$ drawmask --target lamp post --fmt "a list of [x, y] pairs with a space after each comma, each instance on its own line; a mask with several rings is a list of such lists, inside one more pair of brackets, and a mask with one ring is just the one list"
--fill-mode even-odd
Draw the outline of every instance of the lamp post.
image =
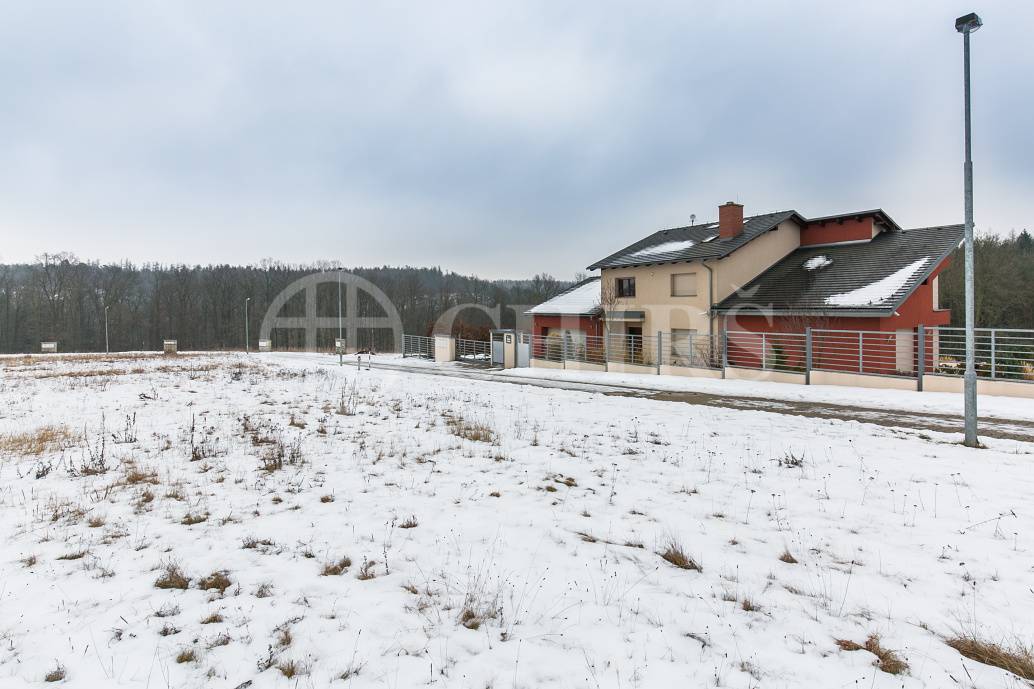
[[964, 282], [965, 306], [965, 336], [966, 358], [964, 378], [964, 403], [965, 433], [964, 444], [969, 447], [978, 447], [977, 426], [977, 384], [975, 366], [975, 330], [973, 233], [974, 235], [971, 135], [970, 35], [982, 26], [982, 21], [975, 12], [956, 18], [955, 29], [964, 36], [964, 111], [965, 133], [964, 190], [965, 214], [965, 259]]
[[[338, 338], [339, 342], [343, 338], [342, 321], [342, 276], [340, 268], [338, 271]], [[343, 366], [343, 348], [338, 345], [339, 362], [339, 366]]]
[[107, 304], [104, 308], [104, 321], [105, 343], [105, 348], [106, 354], [110, 353], [109, 342], [108, 317], [108, 313], [109, 307]]
[[245, 301], [245, 337], [246, 353], [250, 353], [250, 336], [249, 329], [248, 308], [251, 297], [247, 297]]

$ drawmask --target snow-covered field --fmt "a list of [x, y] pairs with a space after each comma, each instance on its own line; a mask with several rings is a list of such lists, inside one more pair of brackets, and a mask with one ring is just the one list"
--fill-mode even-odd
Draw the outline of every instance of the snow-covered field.
[[1034, 640], [1034, 521], [1026, 511], [1034, 490], [1034, 445], [992, 440], [986, 450], [968, 450], [937, 434], [598, 394], [320, 365], [309, 358], [223, 356], [5, 359], [0, 364], [0, 688], [36, 685], [49, 678], [76, 687], [569, 687], [1018, 687], [1027, 685], [1003, 670], [962, 657], [944, 639], [962, 633], [1009, 644]]

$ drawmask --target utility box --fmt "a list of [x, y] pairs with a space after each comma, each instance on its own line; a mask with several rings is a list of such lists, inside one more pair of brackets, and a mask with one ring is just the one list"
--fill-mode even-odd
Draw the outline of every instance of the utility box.
[[165, 339], [163, 342], [163, 351], [165, 355], [173, 354], [177, 354], [177, 340], [171, 339]]
[[58, 349], [57, 341], [46, 341], [41, 343], [41, 353], [57, 353]]
[[271, 339], [259, 339], [258, 344], [259, 352], [271, 352]]
[[491, 358], [493, 366], [500, 366], [506, 369], [517, 367], [517, 347], [518, 335], [514, 330], [506, 329], [497, 329], [491, 331], [490, 335], [491, 345]]

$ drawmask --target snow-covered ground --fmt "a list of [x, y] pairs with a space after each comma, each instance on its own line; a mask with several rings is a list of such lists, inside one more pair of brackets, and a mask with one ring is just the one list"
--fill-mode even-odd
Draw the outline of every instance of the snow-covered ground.
[[[36, 685], [49, 676], [75, 687], [364, 687], [895, 687], [1024, 687], [1003, 670], [962, 658], [943, 638], [963, 631], [994, 640], [1033, 639], [1034, 519], [1025, 511], [1034, 488], [1034, 445], [991, 439], [988, 450], [968, 450], [937, 434], [843, 422], [391, 371], [327, 367], [299, 358], [204, 356], [46, 359], [0, 361], [0, 688]], [[872, 633], [909, 665], [903, 675], [883, 673], [868, 650], [842, 651], [837, 639], [864, 643]], [[661, 557], [673, 544], [688, 560], [686, 570]]]
[[[825, 403], [920, 412], [929, 412], [961, 415], [963, 411], [963, 395], [956, 393], [922, 392], [825, 385], [804, 385], [766, 381], [729, 380], [663, 375], [630, 374], [534, 368], [516, 368], [498, 372], [499, 375], [614, 385], [622, 385], [668, 391], [702, 392], [710, 394], [764, 398], [780, 400]], [[978, 400], [978, 410], [981, 417], [1023, 420], [1034, 420], [1034, 401], [1023, 398], [981, 395]]]

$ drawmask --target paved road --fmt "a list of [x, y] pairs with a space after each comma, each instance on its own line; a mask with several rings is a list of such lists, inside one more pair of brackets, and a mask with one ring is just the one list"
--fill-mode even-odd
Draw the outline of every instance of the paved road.
[[[686, 391], [673, 392], [621, 384], [605, 384], [543, 379], [516, 375], [501, 375], [488, 369], [455, 365], [441, 367], [397, 362], [373, 362], [369, 364], [364, 360], [362, 366], [436, 376], [589, 392], [619, 396], [641, 397], [650, 399], [732, 409], [761, 411], [796, 416], [849, 420], [917, 431], [925, 430], [961, 434], [963, 430], [963, 419], [961, 415], [893, 410], [818, 402], [791, 401], [765, 398], [723, 395]], [[980, 421], [980, 436], [1034, 442], [1034, 421], [1006, 420], [987, 418]], [[353, 366], [357, 365], [354, 359], [345, 363]], [[327, 363], [326, 358], [321, 356], [318, 362]]]

